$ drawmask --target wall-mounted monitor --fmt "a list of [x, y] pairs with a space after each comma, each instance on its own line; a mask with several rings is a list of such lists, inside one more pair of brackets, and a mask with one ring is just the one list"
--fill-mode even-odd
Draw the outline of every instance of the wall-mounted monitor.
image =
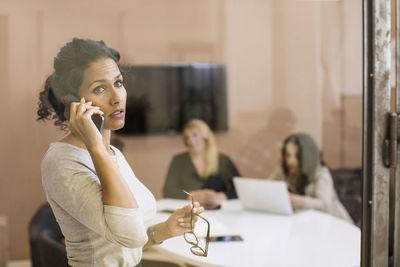
[[136, 65], [128, 66], [123, 68], [125, 79], [124, 83], [127, 91], [126, 119], [125, 126], [116, 133], [120, 134], [129, 135], [140, 134], [172, 134], [179, 133], [187, 121], [194, 118], [198, 118], [204, 120], [215, 131], [223, 131], [228, 129], [227, 106], [226, 66], [222, 64], [180, 64], [178, 65]]

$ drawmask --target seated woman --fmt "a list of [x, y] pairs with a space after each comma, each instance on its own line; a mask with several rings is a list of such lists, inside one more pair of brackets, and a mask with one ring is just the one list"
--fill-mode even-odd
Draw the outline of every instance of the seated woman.
[[309, 135], [302, 133], [297, 133], [286, 138], [283, 143], [282, 150], [282, 163], [280, 167], [276, 169], [270, 178], [285, 181], [287, 184], [292, 205], [296, 208], [309, 208], [316, 209], [323, 211], [340, 218], [353, 223], [351, 218], [339, 200], [335, 191], [331, 174], [328, 168], [322, 160], [320, 151], [313, 140]]
[[191, 192], [195, 200], [199, 201], [206, 208], [210, 209], [218, 207], [223, 200], [227, 199], [238, 198], [231, 179], [235, 176], [240, 176], [239, 172], [229, 157], [219, 152], [217, 146], [215, 136], [206, 123], [197, 119], [188, 122], [185, 126], [183, 132], [183, 141], [188, 151], [174, 156], [170, 165], [163, 191], [164, 197], [169, 198], [185, 199], [187, 196], [181, 191], [184, 189]]

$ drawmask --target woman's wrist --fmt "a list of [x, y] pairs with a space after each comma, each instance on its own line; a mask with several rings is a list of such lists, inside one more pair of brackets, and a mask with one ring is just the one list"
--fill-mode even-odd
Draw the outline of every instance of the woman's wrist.
[[103, 143], [101, 142], [97, 142], [99, 143], [89, 144], [91, 145], [86, 144], [86, 147], [89, 153], [92, 154], [100, 155], [103, 154], [108, 154], [107, 150]]
[[156, 230], [155, 232], [155, 226], [153, 225], [148, 228], [148, 234], [149, 238], [151, 241], [153, 245], [157, 245], [162, 243], [164, 241], [160, 241], [156, 239], [155, 234]]
[[166, 225], [165, 222], [150, 226], [148, 229], [148, 234], [149, 238], [153, 244], [158, 245], [156, 244], [160, 244], [165, 240], [172, 237], [170, 234]]

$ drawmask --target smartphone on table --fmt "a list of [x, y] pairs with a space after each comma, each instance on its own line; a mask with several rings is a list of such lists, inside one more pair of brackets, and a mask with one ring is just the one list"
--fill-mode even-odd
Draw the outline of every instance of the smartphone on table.
[[[65, 105], [64, 117], [68, 120], [70, 119], [70, 112], [71, 104], [74, 102], [80, 102], [80, 100], [76, 97], [72, 95], [66, 95], [64, 100], [65, 104]], [[104, 123], [104, 117], [98, 114], [93, 114], [91, 118], [94, 123], [96, 126], [100, 133], [102, 133], [102, 131]]]
[[224, 236], [210, 236], [210, 242], [218, 242], [235, 241], [243, 241], [243, 238], [239, 235], [228, 235]]

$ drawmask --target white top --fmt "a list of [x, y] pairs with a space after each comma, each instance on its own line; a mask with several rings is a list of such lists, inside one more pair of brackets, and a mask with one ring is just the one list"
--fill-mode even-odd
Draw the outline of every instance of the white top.
[[43, 187], [56, 218], [65, 237], [68, 260], [70, 266], [119, 266], [135, 266], [140, 262], [142, 255], [142, 247], [147, 241], [146, 228], [155, 215], [156, 209], [156, 203], [153, 195], [136, 177], [123, 155], [118, 149], [112, 146], [116, 154], [116, 159], [125, 180], [137, 201], [139, 208], [133, 209], [104, 205], [102, 201], [101, 185], [96, 173], [92, 160], [88, 151], [70, 144], [59, 142], [51, 144], [43, 158], [41, 166]]

